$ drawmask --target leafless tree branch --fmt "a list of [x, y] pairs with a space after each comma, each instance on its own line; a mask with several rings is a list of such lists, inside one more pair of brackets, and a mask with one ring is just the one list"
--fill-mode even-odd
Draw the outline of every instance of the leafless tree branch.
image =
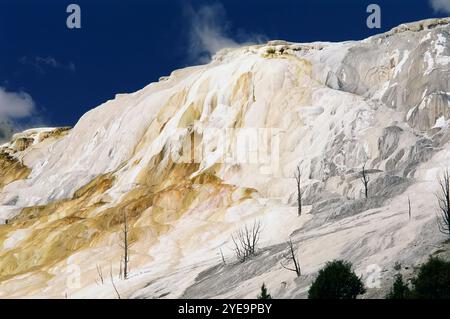
[[121, 300], [121, 297], [114, 282], [113, 275], [112, 267], [111, 265], [110, 273], [110, 277], [112, 285], [116, 294], [119, 300], [120, 298]]
[[409, 218], [410, 220], [412, 216], [411, 205], [410, 197], [408, 195], [408, 210]]
[[361, 181], [363, 182], [364, 188], [365, 197], [367, 200], [368, 196], [368, 191], [369, 177], [367, 173], [366, 168], [365, 168], [367, 163], [366, 162], [363, 166], [361, 173]]
[[221, 248], [220, 247], [220, 252], [223, 264], [225, 265], [226, 263], [223, 253]]
[[245, 262], [249, 258], [255, 255], [260, 237], [261, 225], [259, 221], [255, 221], [252, 226], [246, 226], [242, 228], [232, 235], [232, 240], [234, 244], [234, 248], [237, 259], [241, 262]]
[[[287, 241], [288, 248], [286, 253], [283, 257], [285, 262], [281, 261], [280, 263], [283, 268], [287, 270], [292, 271], [296, 273], [297, 277], [301, 277], [301, 270], [299, 262], [296, 255], [296, 248], [292, 241], [292, 239], [289, 239], [288, 243]], [[286, 264], [292, 262], [294, 268], [293, 268], [286, 266]]]
[[444, 172], [442, 176], [439, 180], [439, 190], [436, 195], [438, 202], [439, 208], [437, 214], [437, 222], [439, 231], [449, 236], [450, 238], [450, 173], [448, 167]]
[[301, 172], [300, 165], [298, 165], [296, 169], [295, 176], [297, 187], [297, 196], [298, 212], [298, 216], [301, 216], [302, 212], [302, 201], [301, 182]]
[[100, 279], [96, 280], [97, 284], [99, 284], [103, 285], [104, 283], [104, 277], [103, 275], [101, 266], [100, 266], [97, 264], [96, 266], [98, 277]]
[[128, 279], [129, 267], [129, 250], [130, 246], [129, 239], [129, 227], [128, 220], [126, 212], [125, 213], [124, 211], [123, 216], [122, 233], [121, 231], [122, 239], [121, 237], [122, 242], [121, 246], [123, 250], [123, 257], [122, 261], [120, 265], [120, 275], [124, 280]]

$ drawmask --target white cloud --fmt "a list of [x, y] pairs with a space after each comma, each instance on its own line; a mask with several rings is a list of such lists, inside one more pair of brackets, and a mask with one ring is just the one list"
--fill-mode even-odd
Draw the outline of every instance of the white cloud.
[[430, 3], [433, 8], [436, 11], [434, 12], [439, 12], [450, 13], [450, 0], [430, 0]]
[[24, 92], [17, 92], [19, 93], [11, 92], [7, 92], [4, 88], [0, 87], [0, 120], [16, 119], [20, 119], [28, 117], [32, 115], [35, 109], [35, 104], [31, 96]]
[[216, 3], [211, 5], [206, 5], [196, 9], [191, 6], [186, 6], [185, 10], [190, 23], [190, 41], [189, 54], [192, 60], [203, 63], [207, 63], [216, 52], [224, 48], [231, 48], [246, 44], [254, 43], [258, 43], [266, 39], [262, 36], [240, 33], [244, 35], [240, 40], [233, 39], [230, 35], [230, 23], [226, 17], [225, 9], [221, 3]]
[[27, 57], [23, 57], [19, 60], [21, 64], [27, 65], [31, 65], [35, 67], [40, 73], [45, 73], [45, 68], [50, 67], [50, 68], [59, 69], [63, 69], [75, 72], [76, 68], [74, 63], [69, 61], [68, 65], [58, 61], [53, 57], [49, 56], [47, 57], [43, 57], [37, 56], [33, 58]]

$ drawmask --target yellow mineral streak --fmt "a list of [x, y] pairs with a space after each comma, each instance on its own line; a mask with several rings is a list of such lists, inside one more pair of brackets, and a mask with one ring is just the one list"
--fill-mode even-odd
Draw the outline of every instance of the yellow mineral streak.
[[201, 115], [201, 107], [199, 104], [195, 103], [191, 103], [184, 113], [183, 114], [179, 122], [178, 128], [187, 128], [193, 125], [195, 121], [199, 120]]
[[[91, 213], [101, 206], [101, 202], [90, 204], [91, 200], [111, 187], [113, 180], [112, 175], [105, 175], [97, 178], [87, 185], [76, 192], [73, 199], [54, 202], [44, 206], [27, 207], [6, 225], [0, 226], [0, 250], [0, 274], [0, 280], [4, 280], [12, 276], [49, 266], [67, 257], [83, 247], [88, 247], [103, 228], [96, 228], [95, 220], [89, 218]], [[32, 234], [20, 242], [20, 246], [9, 249], [4, 249], [4, 241], [17, 229], [28, 229]]]
[[170, 97], [167, 101], [161, 108], [159, 112], [146, 131], [144, 135], [137, 146], [134, 153], [136, 153], [143, 149], [145, 149], [153, 140], [157, 138], [166, 125], [169, 120], [175, 115], [181, 105], [185, 103], [187, 91], [186, 89], [176, 93]]
[[[148, 253], [152, 247], [161, 242], [163, 236], [176, 229], [185, 218], [203, 219], [206, 223], [200, 223], [184, 231], [174, 245], [179, 252], [172, 255], [169, 267], [174, 267], [186, 252], [198, 246], [198, 237], [193, 234], [204, 233], [206, 237], [214, 237], [218, 231], [231, 226], [224, 222], [226, 211], [231, 207], [253, 197], [256, 189], [242, 188], [224, 183], [217, 175], [224, 168], [218, 163], [199, 173], [200, 163], [174, 163], [165, 147], [149, 160], [141, 156], [162, 133], [168, 122], [176, 117], [181, 109], [185, 107], [176, 124], [178, 128], [192, 128], [196, 121], [200, 120], [204, 107], [209, 107], [209, 115], [217, 105], [218, 95], [212, 95], [205, 106], [206, 97], [211, 93], [210, 80], [206, 79], [192, 87], [181, 89], [165, 101], [141, 138], [133, 153], [134, 159], [131, 167], [140, 169], [137, 176], [133, 177], [134, 188], [120, 197], [108, 195], [122, 176], [120, 172], [127, 164], [126, 162], [114, 172], [99, 176], [75, 192], [72, 198], [49, 203], [45, 205], [25, 208], [7, 225], [0, 226], [0, 284], [5, 287], [17, 287], [16, 292], [9, 291], [8, 296], [38, 294], [44, 287], [48, 296], [64, 296], [64, 269], [69, 259], [80, 263], [83, 273], [83, 287], [96, 282], [96, 262], [106, 267], [113, 265], [116, 272], [122, 253], [120, 246], [123, 214], [127, 215], [130, 231], [132, 267], [149, 266], [156, 257]], [[282, 117], [291, 114], [292, 100], [299, 106], [310, 105], [312, 92], [307, 88], [311, 80], [311, 66], [309, 62], [296, 58], [284, 81], [290, 81], [288, 92], [282, 90], [266, 103], [270, 106], [263, 124], [267, 127], [275, 127], [284, 121]], [[265, 75], [246, 72], [240, 75], [230, 88], [229, 106], [240, 111], [235, 116], [235, 127], [243, 127], [246, 114], [255, 101], [254, 82], [256, 78]], [[0, 183], [26, 177], [30, 171], [19, 163], [8, 161], [8, 170], [0, 170]], [[198, 145], [193, 145], [194, 151], [203, 146], [201, 133], [194, 131], [185, 136], [186, 141], [194, 139]], [[24, 275], [27, 282], [32, 282], [33, 288], [21, 287], [17, 284]], [[216, 232], [208, 233], [208, 223], [217, 224]], [[274, 59], [269, 63], [286, 63], [289, 57]], [[67, 134], [68, 130], [62, 130], [46, 138]], [[187, 101], [190, 91], [195, 89], [195, 99]], [[25, 232], [26, 236], [15, 236], [18, 230]], [[5, 165], [7, 160], [0, 157], [0, 165]]]
[[43, 132], [39, 137], [39, 141], [37, 142], [41, 142], [48, 138], [60, 138], [65, 136], [70, 132], [71, 128], [72, 127], [60, 127], [48, 132]]
[[[114, 185], [114, 174], [101, 175], [74, 193], [73, 198], [50, 203], [46, 206], [27, 207], [7, 225], [0, 226], [0, 283], [13, 282], [17, 276], [28, 275], [29, 279], [40, 283], [33, 287], [37, 289], [46, 282], [43, 278], [51, 278], [52, 268], [62, 265], [69, 256], [85, 251], [89, 252], [97, 247], [110, 247], [108, 258], [110, 263], [118, 264], [121, 256], [120, 243], [121, 228], [123, 224], [123, 214], [126, 212], [131, 231], [129, 240], [132, 244], [133, 268], [151, 261], [153, 257], [147, 254], [150, 247], [158, 242], [158, 238], [171, 230], [176, 222], [185, 214], [194, 214], [199, 206], [203, 212], [206, 207], [210, 207], [212, 219], [220, 220], [220, 214], [235, 203], [230, 195], [236, 190], [235, 186], [225, 184], [215, 176], [213, 169], [191, 178], [188, 177], [198, 170], [198, 164], [177, 164], [170, 161], [161, 168], [163, 155], [159, 154], [138, 178], [139, 185], [123, 197], [119, 203], [111, 207], [101, 201], [102, 195]], [[9, 236], [19, 229], [30, 231], [30, 235], [25, 238], [17, 245], [8, 249], [2, 247]], [[84, 279], [95, 281], [96, 273], [90, 267]], [[241, 198], [249, 198], [253, 190], [243, 190]], [[56, 286], [52, 288], [56, 296], [63, 293], [57, 290], [64, 288]], [[187, 240], [185, 245], [193, 245]]]
[[196, 93], [196, 97], [195, 101], [191, 103], [187, 109], [183, 114], [178, 124], [178, 128], [187, 128], [192, 126], [195, 122], [199, 120], [203, 110], [203, 107], [205, 103], [206, 97], [209, 92], [209, 87], [210, 83], [209, 79], [208, 79], [201, 82], [198, 87]]
[[34, 141], [34, 139], [32, 138], [21, 137], [23, 138], [18, 138], [15, 142], [15, 146], [18, 152], [19, 150], [19, 152], [23, 151], [29, 147]]
[[27, 167], [20, 163], [18, 160], [3, 152], [0, 152], [0, 190], [6, 185], [17, 180], [27, 178], [31, 170]]
[[254, 102], [252, 88], [253, 90], [252, 80], [253, 82], [253, 74], [250, 72], [246, 72], [240, 76], [235, 85], [232, 92], [231, 99], [231, 105], [238, 105], [239, 113], [236, 117], [236, 121], [234, 127], [238, 128], [242, 127], [243, 123], [244, 114], [245, 114], [248, 108], [250, 101]]

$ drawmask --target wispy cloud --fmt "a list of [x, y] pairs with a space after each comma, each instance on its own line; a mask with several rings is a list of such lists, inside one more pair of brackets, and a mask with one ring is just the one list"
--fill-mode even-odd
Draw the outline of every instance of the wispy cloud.
[[224, 6], [218, 2], [213, 4], [203, 6], [196, 8], [190, 5], [186, 5], [185, 10], [186, 15], [189, 21], [190, 28], [189, 35], [190, 46], [188, 51], [191, 61], [202, 63], [207, 63], [216, 52], [224, 48], [230, 48], [237, 47], [241, 45], [259, 43], [266, 40], [264, 36], [260, 35], [250, 34], [241, 30], [239, 38], [235, 39], [231, 34], [231, 23], [227, 18]]
[[31, 115], [35, 109], [35, 104], [31, 96], [24, 92], [7, 92], [4, 88], [0, 87], [0, 119], [19, 119], [27, 117]]
[[27, 121], [34, 122], [34, 116], [30, 117], [35, 114], [35, 103], [30, 95], [24, 92], [9, 92], [1, 86], [0, 89], [0, 142], [4, 142], [9, 139], [12, 133], [20, 129], [22, 127], [15, 121], [23, 119]]
[[42, 57], [38, 56], [34, 57], [26, 57], [26, 56], [19, 59], [19, 62], [25, 65], [30, 65], [34, 67], [37, 71], [43, 74], [45, 73], [47, 68], [60, 69], [69, 70], [67, 71], [75, 72], [76, 70], [75, 64], [72, 61], [66, 64], [58, 61], [53, 57], [50, 56], [46, 57]]
[[448, 13], [450, 14], [450, 0], [430, 0], [430, 3], [435, 12], [439, 12]]
[[45, 109], [38, 108], [34, 100], [31, 95], [25, 92], [21, 91], [16, 92], [10, 91], [0, 86], [0, 143], [2, 143], [9, 140], [13, 133], [20, 132], [33, 127], [45, 127], [49, 126], [49, 120], [45, 114]]

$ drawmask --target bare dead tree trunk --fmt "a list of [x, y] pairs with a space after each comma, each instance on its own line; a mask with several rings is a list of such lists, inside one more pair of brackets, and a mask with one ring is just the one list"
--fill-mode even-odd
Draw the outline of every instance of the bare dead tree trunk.
[[97, 284], [102, 284], [103, 286], [104, 282], [104, 278], [101, 266], [100, 267], [97, 263], [97, 267], [96, 265], [97, 273], [99, 278], [98, 282], [96, 279]]
[[408, 197], [408, 210], [409, 218], [410, 220], [412, 216], [411, 207], [411, 203], [409, 195]]
[[365, 197], [367, 200], [368, 196], [368, 189], [369, 177], [365, 168], [366, 164], [364, 164], [362, 169], [361, 176], [361, 182], [362, 180], [364, 187]]
[[119, 300], [120, 298], [121, 300], [121, 297], [114, 282], [113, 275], [112, 267], [111, 265], [110, 274], [110, 279], [114, 290]]
[[297, 194], [298, 212], [298, 216], [301, 216], [302, 212], [302, 202], [301, 183], [301, 172], [300, 165], [298, 165], [296, 169], [295, 177], [297, 186]]
[[123, 259], [121, 265], [122, 266], [123, 264], [123, 269], [121, 269], [121, 274], [123, 275], [123, 279], [128, 279], [128, 275], [129, 267], [128, 269], [129, 257], [129, 227], [128, 222], [127, 215], [124, 211], [123, 215], [122, 236], [122, 244], [121, 246], [123, 250]]
[[[292, 271], [296, 273], [297, 277], [301, 277], [301, 270], [299, 262], [296, 255], [296, 249], [291, 238], [287, 243], [288, 247], [288, 251], [287, 252], [283, 257], [285, 261], [285, 263], [284, 264], [282, 260], [280, 263], [282, 267], [290, 271]], [[288, 262], [292, 262], [294, 267], [294, 268], [287, 267], [286, 265]]]
[[439, 207], [437, 219], [439, 230], [443, 233], [450, 237], [450, 175], [448, 167], [444, 172], [442, 177], [439, 179], [439, 183], [440, 187], [439, 191], [436, 195], [438, 201]]
[[235, 252], [237, 259], [241, 262], [245, 262], [247, 259], [256, 254], [256, 252], [260, 236], [261, 229], [261, 225], [259, 221], [255, 221], [251, 227], [247, 226], [242, 228], [232, 235], [232, 239], [235, 247]]
[[223, 264], [225, 265], [226, 263], [223, 253], [221, 248], [220, 247], [220, 252]]

